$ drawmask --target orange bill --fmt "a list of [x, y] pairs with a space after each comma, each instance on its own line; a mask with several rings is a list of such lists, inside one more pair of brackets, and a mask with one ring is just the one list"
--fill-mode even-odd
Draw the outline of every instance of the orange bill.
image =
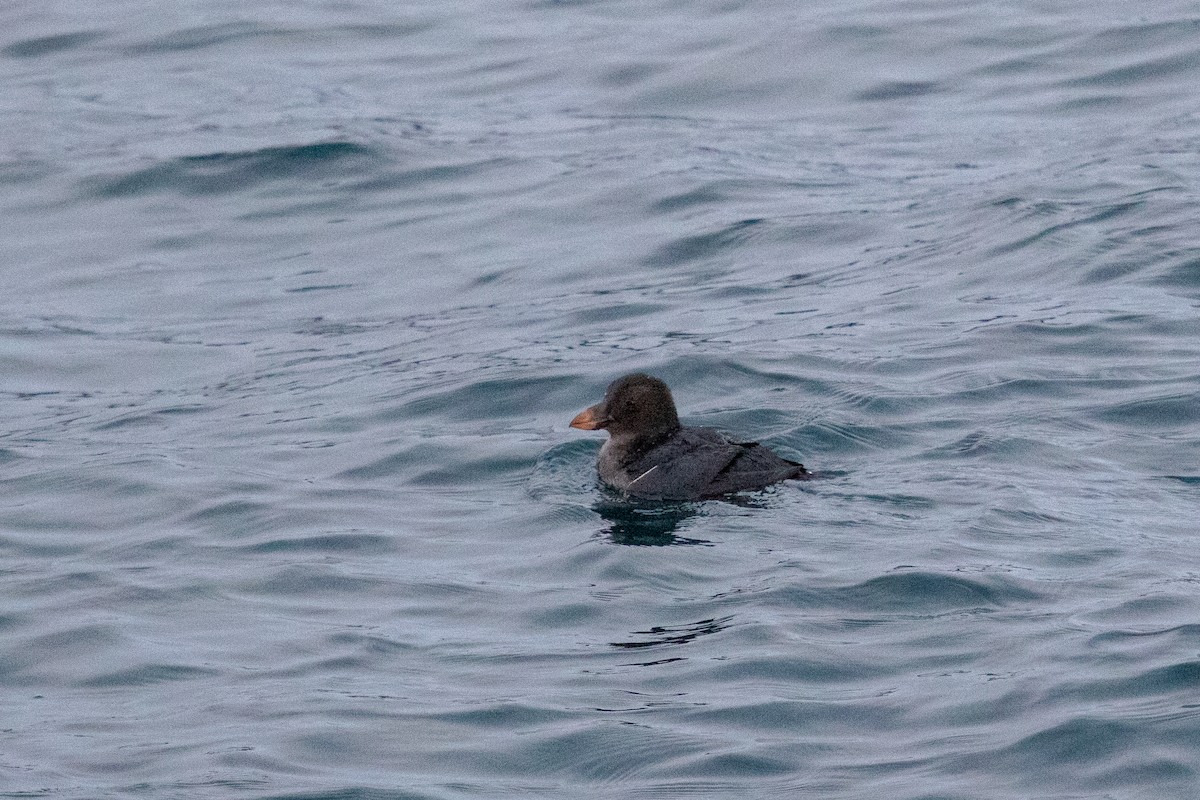
[[587, 430], [594, 430], [602, 428], [606, 422], [598, 412], [598, 406], [592, 406], [579, 413], [570, 423], [570, 427]]

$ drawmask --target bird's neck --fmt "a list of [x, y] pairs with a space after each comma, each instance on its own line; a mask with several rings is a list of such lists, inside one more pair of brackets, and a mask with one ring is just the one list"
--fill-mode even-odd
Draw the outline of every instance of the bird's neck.
[[680, 429], [680, 425], [678, 423], [659, 428], [651, 432], [610, 432], [610, 437], [605, 446], [622, 453], [622, 460], [627, 463], [631, 463], [650, 450], [666, 441]]

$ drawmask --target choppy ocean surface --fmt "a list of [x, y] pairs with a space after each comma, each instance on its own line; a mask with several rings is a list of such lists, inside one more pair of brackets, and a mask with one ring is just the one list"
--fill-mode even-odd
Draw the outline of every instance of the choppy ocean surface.
[[[6, 276], [0, 306], [0, 798], [803, 798], [949, 800], [1200, 797], [1200, 12], [1194, 2], [627, 2], [109, 2], [7, 4], [0, 44], [0, 260]], [[722, 502], [632, 507], [596, 486], [593, 462], [602, 438], [565, 425], [615, 377], [640, 369], [670, 382], [685, 420], [757, 439], [831, 477]]]

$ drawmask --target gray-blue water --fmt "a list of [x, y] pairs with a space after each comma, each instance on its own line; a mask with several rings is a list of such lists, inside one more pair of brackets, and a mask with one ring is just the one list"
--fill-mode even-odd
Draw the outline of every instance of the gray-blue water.
[[[639, 0], [404, 3], [400, 2], [9, 2], [0, 39], [0, 365], [0, 798], [771, 798], [971, 800], [1197, 798], [1200, 781], [1200, 11], [1190, 2]], [[566, 428], [615, 376], [638, 369], [669, 380], [686, 420], [756, 439], [833, 477], [725, 502], [630, 508], [595, 485], [593, 460], [603, 437]]]

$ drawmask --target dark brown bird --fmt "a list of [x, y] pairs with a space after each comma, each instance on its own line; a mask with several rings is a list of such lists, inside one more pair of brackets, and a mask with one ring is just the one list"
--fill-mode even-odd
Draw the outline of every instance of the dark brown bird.
[[600, 450], [597, 467], [602, 482], [635, 498], [657, 500], [693, 500], [718, 497], [743, 490], [756, 490], [786, 479], [808, 479], [813, 476], [800, 464], [782, 458], [763, 445], [752, 442], [733, 442], [714, 429], [681, 426], [671, 392], [664, 382], [646, 374], [630, 374], [610, 383], [602, 401], [578, 414], [570, 423], [571, 427], [587, 430], [606, 429], [610, 436]]

